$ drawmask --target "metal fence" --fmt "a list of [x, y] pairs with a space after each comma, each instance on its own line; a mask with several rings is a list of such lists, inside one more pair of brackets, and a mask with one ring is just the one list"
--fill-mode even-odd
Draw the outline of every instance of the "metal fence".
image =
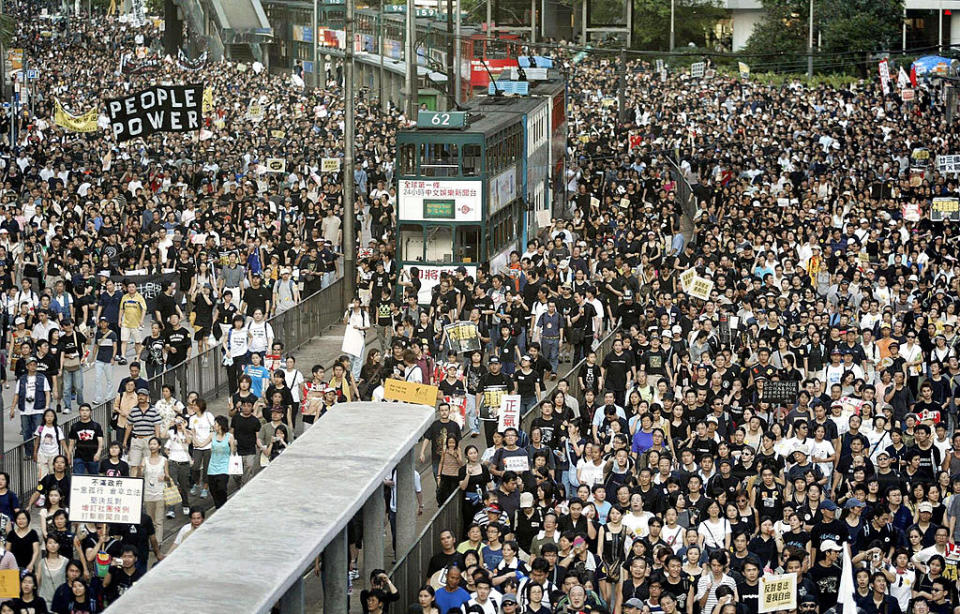
[[440, 551], [439, 534], [446, 530], [452, 530], [458, 537], [462, 524], [461, 507], [462, 492], [457, 488], [430, 519], [409, 550], [397, 560], [390, 572], [391, 578], [399, 593], [398, 611], [404, 611], [408, 605], [416, 602], [419, 589], [426, 581], [424, 574], [432, 557]]
[[[272, 317], [268, 321], [273, 329], [275, 338], [283, 341], [286, 352], [293, 352], [333, 324], [339, 321], [343, 313], [342, 290], [343, 278], [308, 297], [295, 307]], [[221, 362], [221, 345], [207, 350], [149, 380], [151, 390], [157, 395], [162, 384], [173, 385], [175, 398], [184, 398], [189, 391], [196, 391], [202, 398], [213, 399], [227, 386], [227, 373]], [[32, 459], [34, 442], [30, 439], [7, 451], [3, 457], [3, 468], [10, 476], [9, 488], [23, 499], [33, 491], [38, 481], [37, 465]], [[92, 419], [100, 424], [104, 431], [105, 446], [109, 444], [113, 433], [109, 426], [113, 404], [112, 400], [93, 407]], [[61, 424], [65, 434], [78, 418], [74, 418]]]
[[[581, 399], [582, 395], [577, 375], [587, 360], [584, 359], [572, 366], [562, 378], [569, 383], [568, 394], [577, 399]], [[612, 344], [619, 329], [614, 329], [603, 338], [596, 349], [597, 359], [597, 364], [602, 364], [604, 357], [612, 348]], [[540, 416], [540, 405], [533, 405], [521, 419], [521, 429], [529, 434], [533, 421]], [[541, 398], [552, 400], [559, 387], [555, 384]]]
[[[439, 536], [442, 531], [450, 529], [461, 539], [465, 537], [459, 534], [462, 527], [461, 506], [462, 493], [459, 489], [454, 491], [433, 516], [418, 536], [413, 545], [402, 557], [398, 558], [390, 573], [393, 582], [400, 594], [399, 606], [402, 610], [407, 605], [416, 602], [418, 591], [427, 579], [424, 574], [432, 556], [440, 551]], [[570, 368], [563, 377], [569, 382], [569, 395], [580, 398], [580, 386], [576, 376], [586, 361], [582, 360]], [[611, 350], [617, 329], [605, 336], [597, 348], [598, 363], [602, 363], [603, 357]], [[539, 415], [540, 410], [539, 405], [534, 405], [521, 419], [522, 429], [528, 432], [534, 419]], [[550, 399], [559, 388], [555, 385], [541, 398]]]

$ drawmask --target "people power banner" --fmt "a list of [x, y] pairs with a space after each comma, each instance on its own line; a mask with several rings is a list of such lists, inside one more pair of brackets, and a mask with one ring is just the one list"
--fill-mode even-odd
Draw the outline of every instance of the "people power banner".
[[84, 133], [89, 132], [93, 132], [98, 130], [98, 112], [96, 107], [95, 107], [79, 116], [71, 114], [64, 110], [59, 100], [55, 100], [55, 106], [54, 123], [68, 131]]
[[138, 137], [144, 137], [159, 132], [186, 132], [200, 129], [202, 116], [203, 85], [157, 85], [123, 97], [107, 100], [107, 106], [112, 132], [117, 141], [121, 142]]

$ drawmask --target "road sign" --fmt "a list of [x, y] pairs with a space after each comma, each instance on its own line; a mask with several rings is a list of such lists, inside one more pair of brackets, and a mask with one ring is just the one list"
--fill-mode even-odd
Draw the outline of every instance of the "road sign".
[[39, 78], [39, 70], [34, 68], [26, 69], [26, 80], [35, 80]]

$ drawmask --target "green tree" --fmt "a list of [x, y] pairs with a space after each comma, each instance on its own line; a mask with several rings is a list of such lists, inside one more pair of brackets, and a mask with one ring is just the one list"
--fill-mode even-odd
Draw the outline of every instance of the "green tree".
[[[817, 72], [864, 72], [870, 54], [891, 49], [898, 39], [902, 20], [903, 0], [812, 0], [814, 4], [814, 29], [821, 48], [815, 50], [814, 65]], [[762, 0], [765, 15], [755, 27], [743, 52], [751, 57], [746, 61], [756, 70], [806, 72], [810, 0]]]
[[[700, 47], [707, 46], [711, 41], [711, 31], [719, 20], [727, 16], [727, 12], [721, 5], [719, 0], [675, 0], [675, 47], [685, 47], [691, 42]], [[633, 47], [647, 50], [669, 50], [671, 0], [633, 0]]]

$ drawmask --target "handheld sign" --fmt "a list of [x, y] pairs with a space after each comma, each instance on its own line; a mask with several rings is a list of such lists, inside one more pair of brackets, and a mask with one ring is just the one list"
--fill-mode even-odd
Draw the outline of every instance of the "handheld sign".
[[388, 379], [384, 381], [384, 399], [431, 406], [435, 406], [438, 398], [438, 387], [426, 384], [404, 381], [393, 379]]

